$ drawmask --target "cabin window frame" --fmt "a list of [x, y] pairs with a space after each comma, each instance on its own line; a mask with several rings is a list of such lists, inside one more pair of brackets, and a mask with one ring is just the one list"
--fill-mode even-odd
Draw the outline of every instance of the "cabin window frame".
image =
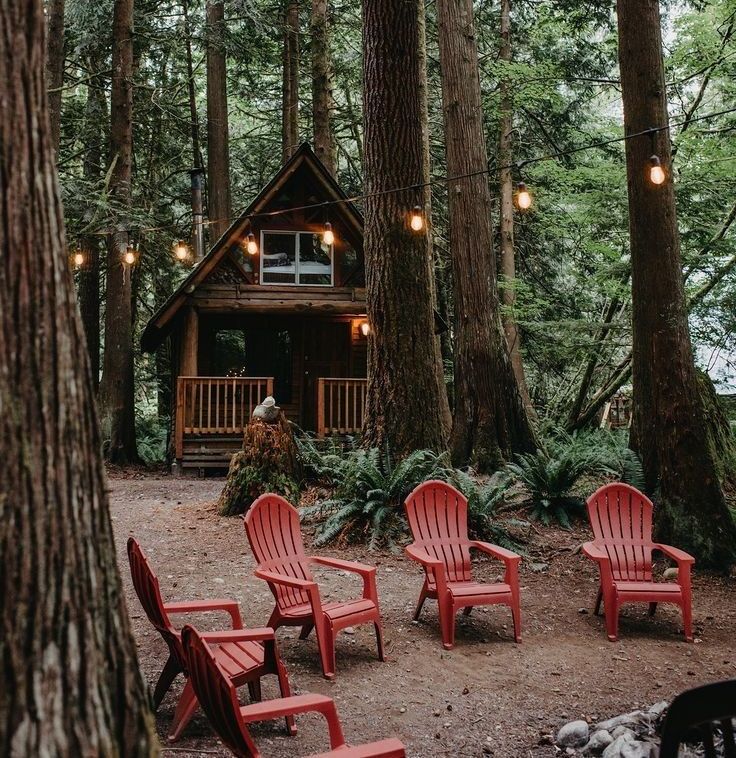
[[[300, 274], [300, 238], [301, 234], [315, 235], [314, 230], [303, 229], [297, 230], [271, 229], [262, 229], [260, 233], [259, 256], [259, 280], [261, 285], [268, 286], [320, 287], [325, 288], [335, 287], [335, 244], [329, 245], [330, 271], [330, 282], [326, 284], [304, 283], [299, 282]], [[290, 235], [295, 237], [294, 283], [281, 282], [267, 282], [264, 278], [264, 237], [268, 234]]]

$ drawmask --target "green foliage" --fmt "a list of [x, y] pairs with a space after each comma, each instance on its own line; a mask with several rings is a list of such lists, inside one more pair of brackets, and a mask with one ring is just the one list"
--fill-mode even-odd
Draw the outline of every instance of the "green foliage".
[[524, 522], [514, 519], [499, 519], [498, 510], [503, 504], [507, 493], [512, 483], [512, 478], [509, 473], [504, 471], [498, 472], [485, 483], [480, 482], [467, 472], [455, 469], [448, 473], [447, 481], [461, 492], [468, 501], [468, 526], [471, 537], [496, 544], [517, 551], [519, 546], [510, 535], [509, 527], [523, 526]]
[[356, 449], [341, 456], [328, 452], [318, 461], [315, 455], [316, 448], [313, 444], [308, 448], [311, 457], [308, 466], [314, 471], [319, 471], [321, 478], [336, 485], [333, 497], [302, 509], [303, 518], [318, 522], [316, 545], [323, 545], [339, 539], [346, 541], [368, 541], [371, 549], [393, 545], [406, 530], [403, 502], [409, 492], [421, 482], [444, 475], [446, 468], [446, 458], [427, 450], [416, 451], [396, 462], [388, 451]]
[[158, 464], [164, 462], [166, 458], [169, 424], [168, 419], [153, 414], [143, 416], [139, 415], [136, 420], [136, 436], [138, 453], [142, 461], [148, 465]]

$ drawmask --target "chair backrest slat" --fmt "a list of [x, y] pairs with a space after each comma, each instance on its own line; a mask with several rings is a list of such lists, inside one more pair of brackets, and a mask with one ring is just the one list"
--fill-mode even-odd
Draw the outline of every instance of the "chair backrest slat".
[[[246, 514], [244, 522], [248, 539], [260, 568], [288, 577], [312, 581], [312, 576], [303, 543], [298, 511], [281, 496], [269, 493], [261, 496], [255, 501]], [[309, 595], [302, 590], [278, 585], [273, 589], [278, 604], [283, 610], [309, 602]]]
[[680, 745], [700, 739], [705, 751], [705, 756], [709, 758], [717, 756], [716, 747], [715, 726], [720, 728], [723, 745], [723, 754], [728, 758], [736, 756], [733, 720], [736, 716], [736, 680], [729, 680], [705, 685], [684, 692], [677, 696], [670, 705], [663, 725], [660, 752], [660, 758], [677, 758]]
[[436, 559], [442, 561], [450, 581], [471, 581], [471, 568], [467, 522], [467, 500], [460, 492], [447, 483], [436, 480], [430, 480], [421, 484], [412, 491], [405, 502], [407, 516], [414, 541]]
[[587, 503], [588, 514], [596, 543], [606, 551], [611, 562], [614, 579], [626, 581], [650, 581], [652, 577], [652, 521], [653, 505], [645, 495], [632, 486], [622, 483], [613, 483], [601, 487], [588, 498]]
[[257, 758], [260, 754], [248, 731], [240, 713], [240, 707], [236, 690], [230, 679], [217, 662], [208, 644], [192, 626], [185, 626], [182, 632], [182, 638], [190, 680], [198, 700], [215, 731], [231, 751], [239, 758]]
[[138, 542], [135, 538], [130, 537], [127, 544], [127, 549], [133, 585], [139, 600], [148, 619], [161, 635], [180, 664], [185, 669], [183, 651], [178, 637], [174, 631], [163, 603], [158, 579], [151, 567], [146, 555]]

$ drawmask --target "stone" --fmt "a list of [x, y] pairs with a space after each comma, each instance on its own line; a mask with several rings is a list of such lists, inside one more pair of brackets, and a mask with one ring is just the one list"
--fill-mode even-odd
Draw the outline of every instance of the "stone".
[[279, 417], [280, 408], [276, 404], [275, 399], [271, 396], [267, 396], [260, 404], [255, 407], [252, 416], [255, 419], [259, 419], [269, 423], [276, 421]]
[[622, 735], [615, 739], [606, 747], [602, 754], [602, 758], [623, 758], [623, 751], [626, 746], [636, 741], [635, 740], [632, 733], [622, 734]]
[[606, 730], [597, 730], [591, 735], [589, 742], [583, 747], [583, 752], [588, 755], [596, 755], [600, 753], [613, 742], [613, 736]]
[[624, 725], [619, 725], [610, 733], [614, 741], [623, 735], [628, 734], [635, 738], [636, 734], [633, 730], [628, 727]]
[[667, 701], [661, 701], [651, 706], [648, 712], [649, 716], [653, 719], [657, 719], [661, 717], [666, 711], [668, 707]]
[[544, 562], [534, 562], [536, 563], [531, 563], [529, 567], [533, 572], [538, 573], [545, 571], [549, 568], [549, 564]]
[[677, 580], [679, 572], [677, 567], [671, 567], [666, 569], [663, 573], [663, 579], [666, 581], [672, 581]]
[[558, 731], [556, 742], [561, 747], [581, 747], [587, 743], [589, 738], [589, 726], [586, 721], [578, 720], [566, 724]]
[[641, 723], [644, 718], [646, 718], [646, 714], [639, 710], [628, 713], [600, 722], [596, 725], [596, 729], [612, 732], [617, 726], [624, 725], [635, 725]]

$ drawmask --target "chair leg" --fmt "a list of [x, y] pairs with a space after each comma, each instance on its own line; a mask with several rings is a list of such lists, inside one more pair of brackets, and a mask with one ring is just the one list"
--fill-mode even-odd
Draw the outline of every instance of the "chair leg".
[[427, 589], [425, 584], [422, 588], [416, 608], [414, 613], [413, 620], [418, 622], [425, 601], [427, 596]]
[[467, 617], [471, 615], [473, 608], [473, 606], [466, 606], [463, 610], [463, 615]]
[[443, 600], [438, 598], [438, 607], [443, 647], [448, 650], [454, 648], [455, 636], [455, 609], [451, 600]]
[[311, 623], [306, 623], [301, 627], [301, 631], [299, 635], [299, 640], [306, 640], [309, 636], [314, 627], [314, 624], [310, 622]]
[[650, 604], [649, 602], [648, 614], [650, 617], [654, 617], [656, 612], [658, 603], [656, 602], [651, 602]]
[[267, 627], [269, 627], [275, 630], [280, 626], [282, 618], [277, 606], [275, 607], [267, 623]]
[[514, 631], [515, 643], [521, 643], [522, 640], [521, 614], [519, 598], [515, 598], [511, 606]]
[[[289, 684], [288, 674], [284, 665], [280, 658], [277, 658], [276, 663], [276, 671], [279, 683], [280, 694], [282, 698], [290, 697], [291, 695], [290, 682]], [[289, 714], [285, 719], [286, 723], [287, 733], [291, 736], [295, 736], [297, 732], [294, 716]]]
[[161, 673], [155, 686], [153, 697], [153, 706], [155, 711], [158, 708], [168, 690], [176, 677], [182, 670], [178, 662], [174, 656], [170, 655]]
[[251, 702], [260, 702], [262, 698], [261, 684], [260, 679], [256, 679], [248, 682], [248, 688]]
[[173, 743], [177, 741], [185, 728], [197, 710], [198, 704], [191, 682], [188, 679], [176, 708], [173, 720], [170, 729], [168, 737], [168, 741]]
[[378, 657], [381, 662], [385, 662], [385, 658], [383, 638], [382, 629], [380, 621], [374, 622], [378, 654]]
[[684, 634], [687, 642], [693, 642], [694, 640], [692, 625], [692, 614], [691, 601], [690, 597], [683, 597], [682, 608]]
[[334, 634], [328, 622], [316, 626], [316, 633], [320, 656], [322, 669], [324, 677], [329, 680], [333, 679], [335, 675], [336, 663]]
[[605, 618], [607, 630], [607, 634], [609, 641], [617, 641], [618, 637], [618, 621], [619, 611], [617, 603], [613, 596], [609, 596], [605, 601]]
[[603, 591], [601, 587], [599, 587], [594, 609], [594, 615], [599, 616], [600, 614], [601, 606], [603, 599]]

